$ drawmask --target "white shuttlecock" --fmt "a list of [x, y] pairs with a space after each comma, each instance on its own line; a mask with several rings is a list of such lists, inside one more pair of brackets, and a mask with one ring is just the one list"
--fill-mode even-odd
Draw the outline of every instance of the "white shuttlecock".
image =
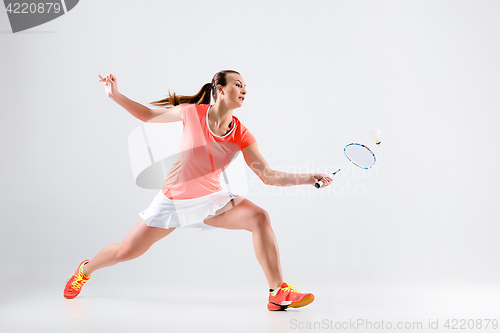
[[375, 129], [369, 132], [369, 136], [374, 140], [377, 145], [379, 145], [381, 142], [381, 131], [379, 129]]

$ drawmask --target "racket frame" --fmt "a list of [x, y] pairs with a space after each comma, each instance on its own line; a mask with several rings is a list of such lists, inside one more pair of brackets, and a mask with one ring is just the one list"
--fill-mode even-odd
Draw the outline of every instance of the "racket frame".
[[[348, 143], [344, 148], [344, 153], [345, 155], [351, 163], [360, 168], [366, 170], [371, 169], [376, 162], [376, 157], [372, 150], [366, 146], [362, 144], [356, 143]], [[352, 145], [356, 145], [361, 146], [368, 150], [372, 155], [374, 160], [372, 165], [369, 167], [364, 167], [357, 164], [349, 158], [349, 157], [346, 152], [347, 147], [352, 146]], [[323, 184], [324, 183], [320, 180], [314, 184], [315, 187], [319, 189]], [[334, 176], [344, 168], [351, 164], [347, 164], [340, 168], [332, 174]]]

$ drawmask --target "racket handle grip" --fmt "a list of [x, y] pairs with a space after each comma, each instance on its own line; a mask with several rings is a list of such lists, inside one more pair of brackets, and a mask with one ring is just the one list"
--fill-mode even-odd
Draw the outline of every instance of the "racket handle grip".
[[[324, 183], [320, 180], [321, 181], [316, 182], [314, 185], [318, 190], [323, 184]], [[339, 168], [336, 172], [332, 173], [333, 176], [341, 170]]]

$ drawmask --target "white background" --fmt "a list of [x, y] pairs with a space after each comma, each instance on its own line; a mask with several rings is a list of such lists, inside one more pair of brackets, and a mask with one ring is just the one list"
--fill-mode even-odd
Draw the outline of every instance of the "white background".
[[[0, 200], [2, 207], [0, 230], [0, 280], [4, 310], [19, 289], [28, 294], [45, 286], [56, 291], [60, 300], [65, 280], [82, 259], [93, 257], [103, 246], [123, 240], [158, 191], [135, 186], [126, 139], [141, 122], [108, 98], [97, 76], [116, 75], [120, 92], [143, 105], [165, 97], [169, 89], [179, 94], [193, 95], [221, 69], [237, 69], [246, 81], [248, 94], [243, 106], [234, 113], [256, 137], [261, 152], [273, 168], [290, 172], [328, 172], [345, 163], [342, 148], [350, 141], [368, 144], [377, 156], [377, 165], [370, 173], [354, 170], [338, 175], [331, 186], [318, 191], [312, 186], [281, 188], [266, 186], [247, 167], [249, 199], [269, 212], [280, 249], [284, 279], [318, 296], [329, 286], [368, 286], [368, 291], [383, 286], [401, 286], [405, 291], [456, 285], [458, 293], [475, 288], [498, 290], [500, 274], [498, 262], [500, 222], [498, 162], [500, 87], [500, 3], [493, 1], [85, 1], [59, 19], [20, 33], [11, 33], [6, 12], [0, 11]], [[246, 231], [216, 230], [176, 230], [138, 259], [96, 272], [91, 282], [119, 296], [122, 287], [174, 289], [196, 288], [192, 298], [210, 288], [250, 288], [263, 293], [259, 306], [265, 310], [267, 283], [253, 252], [251, 234]], [[367, 134], [373, 127], [382, 129], [382, 144], [376, 147]]]

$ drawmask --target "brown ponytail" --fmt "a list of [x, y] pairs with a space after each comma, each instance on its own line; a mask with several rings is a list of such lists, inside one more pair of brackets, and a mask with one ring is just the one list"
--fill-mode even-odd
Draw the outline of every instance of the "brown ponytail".
[[174, 93], [173, 94], [169, 92], [169, 97], [156, 101], [148, 103], [155, 106], [172, 107], [181, 104], [187, 103], [192, 104], [210, 104], [211, 99], [210, 96], [211, 94], [215, 102], [217, 98], [216, 86], [220, 85], [224, 87], [227, 83], [226, 74], [232, 73], [239, 74], [239, 73], [233, 70], [224, 70], [215, 74], [213, 78], [211, 83], [206, 83], [200, 90], [196, 95], [190, 96], [181, 96]]

